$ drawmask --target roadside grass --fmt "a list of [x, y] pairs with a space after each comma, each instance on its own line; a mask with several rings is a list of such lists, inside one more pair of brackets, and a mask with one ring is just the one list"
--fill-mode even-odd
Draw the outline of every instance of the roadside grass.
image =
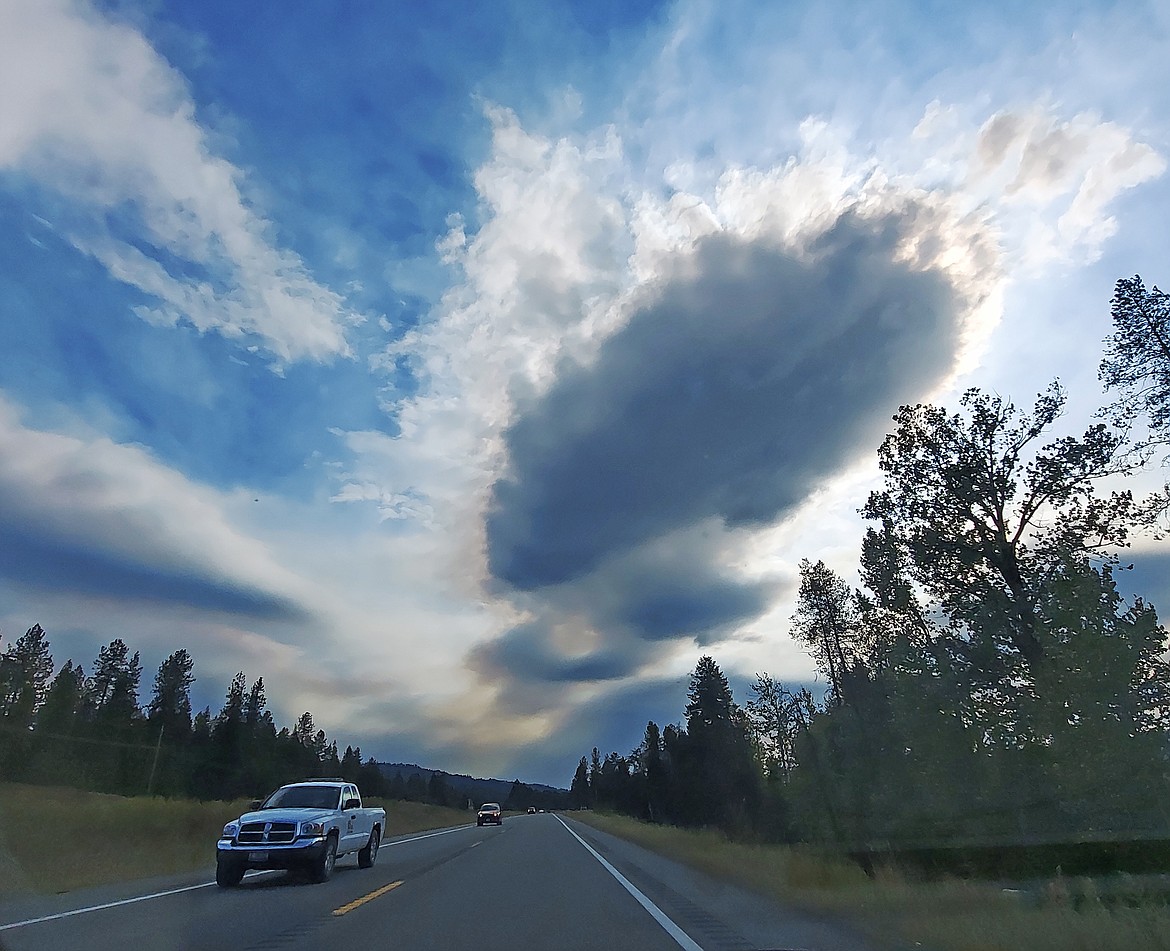
[[878, 942], [892, 948], [918, 947], [947, 951], [1170, 951], [1170, 910], [1164, 893], [1144, 892], [1140, 884], [1117, 877], [1106, 890], [1098, 879], [1057, 879], [1027, 894], [1009, 893], [992, 884], [954, 879], [918, 881], [895, 871], [883, 870], [871, 881], [854, 863], [807, 848], [733, 843], [717, 830], [689, 830], [645, 824], [622, 816], [583, 812], [572, 814], [577, 819], [719, 878], [810, 911], [850, 921]]
[[[217, 802], [107, 795], [66, 788], [0, 783], [0, 900], [23, 892], [58, 893], [84, 887], [212, 868], [215, 843], [223, 824], [247, 810], [251, 801]], [[465, 823], [469, 813], [426, 804], [394, 801], [387, 803], [371, 800], [370, 805], [380, 805], [387, 810], [387, 835], [391, 836]]]

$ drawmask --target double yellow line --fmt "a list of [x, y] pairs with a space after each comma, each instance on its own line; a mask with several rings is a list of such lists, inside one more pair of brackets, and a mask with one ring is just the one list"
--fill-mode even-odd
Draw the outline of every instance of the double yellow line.
[[336, 909], [332, 913], [333, 917], [338, 917], [342, 916], [366, 903], [378, 898], [385, 894], [402, 885], [404, 881], [395, 881], [380, 888], [370, 893]]

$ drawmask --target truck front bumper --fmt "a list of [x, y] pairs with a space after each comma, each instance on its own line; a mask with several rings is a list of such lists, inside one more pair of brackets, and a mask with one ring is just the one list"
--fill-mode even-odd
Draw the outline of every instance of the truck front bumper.
[[277, 845], [239, 845], [228, 839], [220, 839], [217, 844], [217, 863], [245, 869], [284, 869], [301, 868], [320, 859], [326, 848], [326, 836], [298, 840], [292, 843]]

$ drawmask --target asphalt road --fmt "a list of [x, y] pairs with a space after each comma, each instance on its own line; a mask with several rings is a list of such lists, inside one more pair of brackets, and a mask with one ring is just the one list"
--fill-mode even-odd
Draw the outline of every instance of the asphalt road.
[[866, 951], [866, 942], [842, 928], [776, 906], [759, 897], [718, 883], [637, 847], [556, 814], [507, 818], [502, 827], [465, 827], [386, 840], [373, 869], [358, 869], [353, 855], [341, 860], [329, 882], [317, 886], [279, 872], [252, 873], [238, 889], [220, 890], [205, 876], [163, 880], [26, 900], [0, 907], [0, 950], [13, 951], [249, 951], [383, 948], [500, 951], [595, 949], [654, 951], [745, 951], [749, 949], [806, 949], [810, 951]]

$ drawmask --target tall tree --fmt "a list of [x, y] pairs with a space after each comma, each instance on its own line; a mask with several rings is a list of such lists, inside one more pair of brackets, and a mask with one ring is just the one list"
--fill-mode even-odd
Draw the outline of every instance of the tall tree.
[[582, 756], [579, 761], [570, 786], [570, 800], [575, 807], [580, 808], [590, 805], [589, 777], [586, 757]]
[[705, 655], [699, 659], [692, 673], [685, 712], [687, 741], [684, 746], [681, 766], [687, 777], [689, 822], [738, 827], [744, 825], [758, 802], [759, 778], [744, 716], [735, 704], [727, 678], [712, 657]]
[[600, 778], [602, 766], [601, 758], [598, 747], [593, 747], [591, 753], [589, 777], [590, 805], [597, 806], [597, 794], [600, 784]]
[[45, 701], [38, 715], [38, 728], [50, 732], [66, 734], [72, 732], [83, 700], [85, 685], [85, 673], [80, 665], [74, 666], [72, 660], [67, 660], [58, 672], [49, 687]]
[[53, 672], [53, 661], [45, 631], [36, 624], [0, 655], [0, 715], [12, 725], [23, 727], [31, 725], [39, 708], [44, 701]]
[[858, 661], [854, 645], [858, 637], [857, 612], [850, 587], [820, 560], [814, 564], [803, 558], [800, 564], [800, 584], [796, 609], [792, 618], [792, 635], [806, 645], [829, 681], [829, 696], [832, 702], [839, 703], [844, 699], [845, 685]]
[[1097, 495], [1095, 487], [1102, 479], [1131, 471], [1135, 461], [1125, 458], [1123, 437], [1105, 424], [1092, 425], [1081, 437], [1063, 437], [1040, 443], [1062, 412], [1067, 397], [1055, 383], [1036, 400], [1032, 413], [1021, 414], [1009, 401], [972, 389], [963, 394], [961, 414], [930, 405], [903, 406], [894, 418], [896, 427], [878, 450], [885, 489], [872, 493], [862, 512], [896, 537], [909, 555], [912, 577], [959, 623], [999, 630], [1026, 661], [1036, 662], [1045, 650], [1037, 626], [1036, 601], [1047, 578], [1070, 558], [1090, 554], [1107, 557], [1126, 542], [1130, 528], [1146, 514], [1127, 491]]
[[101, 648], [93, 666], [93, 673], [89, 683], [89, 702], [96, 721], [105, 729], [111, 729], [125, 733], [139, 715], [138, 696], [142, 670], [139, 652], [130, 653], [128, 646], [119, 638], [115, 638], [107, 645]]
[[93, 673], [89, 682], [89, 700], [95, 714], [100, 720], [120, 724], [128, 723], [137, 711], [137, 698], [141, 675], [141, 665], [138, 651], [130, 654], [128, 646], [119, 638], [115, 638], [108, 645], [101, 647], [93, 666]]
[[192, 711], [190, 689], [195, 680], [193, 673], [194, 661], [186, 649], [178, 649], [162, 662], [156, 674], [152, 697], [147, 708], [148, 720], [174, 741], [183, 741], [191, 732]]
[[668, 790], [668, 779], [661, 732], [657, 724], [652, 720], [647, 723], [642, 743], [639, 749], [639, 758], [638, 767], [644, 783], [644, 794], [647, 818], [653, 821], [661, 821], [666, 810]]
[[1170, 296], [1156, 286], [1148, 290], [1139, 276], [1117, 281], [1111, 307], [1114, 333], [1105, 340], [1106, 347], [1098, 375], [1107, 388], [1119, 392], [1119, 401], [1113, 409], [1125, 422], [1139, 414], [1145, 414], [1155, 439], [1165, 443], [1170, 437]]
[[246, 699], [246, 675], [242, 671], [235, 674], [229, 685], [224, 704], [216, 718], [213, 728], [213, 733], [218, 742], [235, 746], [242, 732]]

